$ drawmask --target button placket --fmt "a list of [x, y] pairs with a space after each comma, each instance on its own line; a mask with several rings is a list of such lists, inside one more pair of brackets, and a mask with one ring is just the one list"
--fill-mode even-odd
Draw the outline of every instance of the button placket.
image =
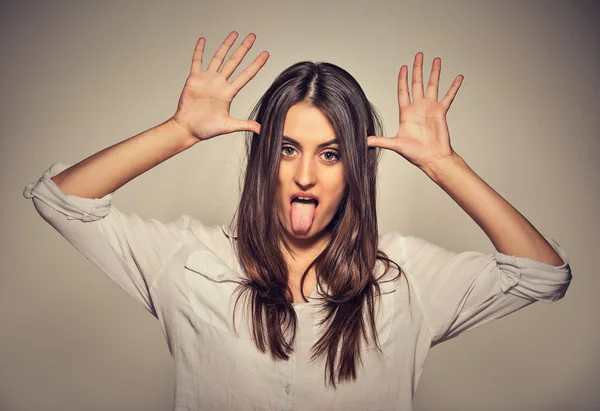
[[294, 388], [293, 386], [295, 374], [296, 358], [295, 352], [293, 352], [287, 361], [279, 361], [280, 379], [280, 384], [282, 396], [282, 403], [281, 410], [294, 410]]

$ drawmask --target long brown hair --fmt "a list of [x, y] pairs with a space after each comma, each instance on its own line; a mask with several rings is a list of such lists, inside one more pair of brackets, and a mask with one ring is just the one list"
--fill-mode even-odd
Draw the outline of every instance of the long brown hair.
[[283, 234], [283, 227], [274, 208], [285, 117], [290, 107], [303, 101], [321, 110], [330, 122], [339, 141], [341, 158], [345, 170], [346, 191], [339, 208], [327, 228], [331, 240], [322, 253], [311, 263], [302, 276], [300, 290], [310, 269], [314, 266], [318, 285], [326, 284], [327, 292], [321, 292], [325, 331], [312, 348], [311, 360], [326, 356], [325, 384], [356, 380], [357, 362], [360, 358], [361, 339], [367, 341], [367, 325], [371, 329], [377, 349], [381, 352], [375, 325], [375, 303], [380, 294], [379, 279], [374, 277], [376, 260], [383, 260], [386, 274], [392, 262], [401, 276], [402, 269], [378, 248], [378, 230], [376, 212], [376, 178], [381, 149], [367, 146], [367, 135], [383, 135], [382, 123], [357, 81], [344, 69], [329, 63], [299, 62], [284, 70], [275, 80], [252, 111], [250, 117], [261, 124], [261, 134], [249, 133], [246, 142], [247, 162], [242, 193], [237, 214], [237, 250], [240, 263], [247, 275], [237, 290], [236, 306], [241, 296], [248, 293], [247, 308], [251, 316], [254, 342], [262, 352], [269, 350], [274, 358], [288, 360], [296, 334], [297, 318], [292, 303], [292, 291], [288, 284], [288, 271], [280, 245], [290, 248]]

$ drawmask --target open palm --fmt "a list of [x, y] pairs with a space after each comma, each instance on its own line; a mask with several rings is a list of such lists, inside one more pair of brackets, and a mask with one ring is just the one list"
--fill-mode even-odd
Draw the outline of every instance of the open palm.
[[191, 134], [200, 140], [205, 140], [219, 135], [248, 130], [260, 134], [260, 124], [251, 120], [240, 120], [230, 116], [230, 106], [233, 99], [241, 89], [253, 78], [266, 62], [269, 56], [269, 52], [263, 51], [232, 82], [228, 81], [231, 76], [252, 46], [256, 38], [255, 33], [250, 33], [232, 55], [223, 63], [225, 57], [239, 34], [235, 31], [230, 33], [220, 46], [205, 71], [202, 70], [202, 62], [205, 40], [202, 36], [197, 42], [192, 61], [192, 66], [179, 100], [177, 111], [173, 117], [176, 123], [183, 127]]
[[463, 75], [457, 76], [445, 96], [438, 102], [439, 79], [441, 68], [441, 58], [435, 58], [432, 65], [432, 69], [426, 92], [424, 95], [422, 74], [423, 58], [423, 53], [419, 52], [415, 57], [413, 69], [412, 88], [412, 103], [408, 92], [407, 67], [403, 65], [400, 70], [398, 81], [398, 96], [400, 115], [400, 125], [398, 133], [394, 137], [368, 136], [368, 145], [393, 150], [421, 169], [450, 156], [454, 153], [451, 146], [448, 128], [446, 120], [446, 114], [462, 82]]

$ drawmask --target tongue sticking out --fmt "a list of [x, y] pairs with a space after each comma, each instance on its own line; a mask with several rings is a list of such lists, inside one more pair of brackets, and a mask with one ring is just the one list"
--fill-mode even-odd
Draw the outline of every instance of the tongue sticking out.
[[299, 234], [304, 234], [308, 232], [312, 224], [316, 209], [317, 205], [314, 201], [307, 202], [295, 200], [291, 204], [291, 217], [292, 227], [293, 231]]

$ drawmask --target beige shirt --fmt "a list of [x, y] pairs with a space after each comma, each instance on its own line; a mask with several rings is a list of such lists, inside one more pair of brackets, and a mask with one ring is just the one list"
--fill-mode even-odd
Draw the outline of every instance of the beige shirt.
[[[288, 361], [276, 360], [256, 349], [242, 311], [236, 313], [237, 334], [232, 326], [233, 292], [237, 286], [236, 280], [244, 276], [235, 253], [235, 237], [226, 226], [206, 226], [186, 214], [169, 224], [123, 212], [111, 204], [113, 192], [100, 199], [86, 199], [62, 193], [50, 178], [71, 165], [55, 162], [38, 181], [26, 185], [23, 195], [32, 199], [39, 214], [94, 264], [124, 289], [159, 320], [176, 366], [175, 410], [278, 410], [412, 410], [412, 402], [430, 347], [480, 325], [518, 310], [536, 301], [552, 302], [563, 297], [572, 279], [567, 254], [552, 238], [545, 237], [564, 261], [564, 265], [556, 266], [495, 252], [492, 256], [473, 251], [455, 253], [419, 238], [393, 231], [380, 236], [379, 248], [402, 267], [405, 274], [395, 281], [381, 282], [382, 293], [375, 323], [384, 355], [374, 350], [372, 345], [363, 346], [356, 382], [339, 384], [337, 390], [324, 384], [324, 362], [310, 363], [310, 349], [320, 336], [318, 294], [322, 289], [318, 284], [308, 303], [293, 304], [299, 321], [294, 352]], [[382, 264], [377, 264], [377, 277], [382, 271]]]

